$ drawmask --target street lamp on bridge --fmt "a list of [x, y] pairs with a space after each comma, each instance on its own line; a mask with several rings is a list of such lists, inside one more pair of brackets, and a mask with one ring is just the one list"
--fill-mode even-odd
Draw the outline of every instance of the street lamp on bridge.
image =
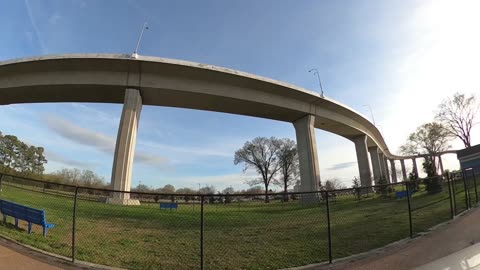
[[324, 94], [323, 89], [321, 82], [321, 79], [320, 78], [318, 69], [314, 68], [312, 69], [311, 69], [307, 72], [312, 72], [313, 70], [313, 74], [317, 76], [319, 85], [320, 87], [321, 93], [321, 97], [324, 98]]

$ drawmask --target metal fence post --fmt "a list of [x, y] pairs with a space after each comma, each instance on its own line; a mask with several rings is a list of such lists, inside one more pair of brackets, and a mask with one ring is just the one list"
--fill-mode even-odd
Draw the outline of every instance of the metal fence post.
[[462, 176], [464, 187], [465, 198], [466, 206], [466, 210], [470, 209], [469, 208], [469, 192], [467, 188], [466, 178], [465, 176], [465, 172], [464, 170], [460, 171], [462, 172]]
[[472, 172], [474, 185], [474, 189], [475, 193], [476, 203], [478, 203], [478, 197], [477, 186], [475, 173], [475, 169], [473, 168], [472, 167]]
[[406, 189], [407, 193], [407, 203], [408, 207], [409, 223], [409, 230], [410, 238], [413, 238], [413, 227], [412, 222], [411, 205], [410, 198], [411, 194], [410, 189], [408, 183], [409, 182], [405, 182]]
[[456, 200], [456, 184], [454, 174], [451, 174], [451, 183], [453, 199], [454, 213], [455, 217], [457, 213]]
[[201, 195], [201, 219], [200, 243], [200, 269], [203, 270], [204, 268], [204, 195]]
[[78, 188], [78, 187], [75, 188], [74, 201], [73, 213], [72, 232], [72, 260], [73, 264], [75, 262], [76, 246], [76, 225], [77, 207]]
[[329, 192], [327, 191], [325, 191], [326, 197], [327, 222], [328, 240], [328, 249], [329, 263], [331, 264], [333, 259], [332, 252], [332, 246], [331, 227], [330, 215], [329, 198]]
[[449, 195], [450, 205], [450, 209], [451, 219], [455, 218], [454, 217], [454, 211], [453, 202], [454, 198], [452, 194], [452, 190], [450, 184], [450, 174], [449, 172], [446, 176], [447, 183]]

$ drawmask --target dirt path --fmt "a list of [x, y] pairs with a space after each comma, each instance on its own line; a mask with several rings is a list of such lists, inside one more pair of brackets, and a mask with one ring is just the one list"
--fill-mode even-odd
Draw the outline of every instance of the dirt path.
[[443, 225], [432, 232], [416, 238], [372, 252], [367, 255], [336, 262], [331, 265], [314, 265], [296, 268], [293, 269], [315, 269], [322, 270], [326, 269], [339, 270], [353, 269], [360, 270], [391, 269], [395, 270], [412, 269], [461, 250], [470, 246], [480, 241], [480, 208], [476, 208], [462, 216], [447, 224]]

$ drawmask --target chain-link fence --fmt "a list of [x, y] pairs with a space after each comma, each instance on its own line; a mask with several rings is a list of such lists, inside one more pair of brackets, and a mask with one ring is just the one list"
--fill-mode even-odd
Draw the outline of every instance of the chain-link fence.
[[275, 269], [324, 262], [364, 252], [418, 234], [463, 212], [478, 202], [478, 178], [480, 170], [469, 169], [437, 177], [399, 183], [366, 187], [305, 193], [247, 194], [187, 194], [125, 193], [108, 190], [57, 184], [7, 175], [0, 175], [0, 201], [7, 201], [45, 211], [47, 222], [55, 224], [44, 238], [41, 225], [34, 225], [32, 234], [27, 233], [28, 223], [20, 219], [17, 229], [13, 216], [9, 216], [0, 229], [1, 235], [31, 246], [69, 258], [98, 264], [131, 269]]

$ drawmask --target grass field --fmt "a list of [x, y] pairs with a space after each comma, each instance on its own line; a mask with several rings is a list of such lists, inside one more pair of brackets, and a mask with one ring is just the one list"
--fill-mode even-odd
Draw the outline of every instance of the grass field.
[[[268, 204], [253, 202], [236, 202], [226, 205], [205, 205], [204, 223], [205, 227], [205, 269], [275, 269], [328, 261], [328, 241], [325, 203], [310, 207], [303, 207], [296, 201], [285, 203], [274, 201]], [[159, 210], [157, 204], [144, 204], [140, 206], [120, 206], [79, 199], [77, 208], [76, 259], [112, 266], [135, 269], [198, 269], [200, 262], [200, 207], [196, 205], [180, 205], [178, 210]], [[409, 237], [407, 199], [372, 197], [356, 200], [353, 195], [339, 193], [330, 206], [333, 257], [338, 258], [366, 251]], [[0, 226], [0, 233], [23, 243], [51, 252], [71, 257], [73, 208], [73, 198], [23, 189], [17, 186], [4, 184], [0, 198], [48, 211], [46, 220], [57, 225], [49, 233], [47, 238], [42, 237], [40, 228], [34, 228], [34, 234], [28, 235], [25, 230], [26, 225], [21, 222], [21, 230], [16, 230], [9, 218], [9, 224]], [[450, 218], [450, 204], [446, 187], [442, 193], [431, 195], [419, 191], [412, 198], [412, 216], [414, 233], [418, 233]]]

